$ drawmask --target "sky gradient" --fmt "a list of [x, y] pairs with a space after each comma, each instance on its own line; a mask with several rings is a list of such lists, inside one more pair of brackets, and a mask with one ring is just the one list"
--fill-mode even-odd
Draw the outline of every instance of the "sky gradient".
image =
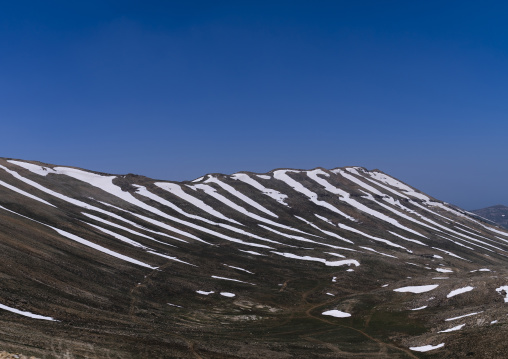
[[279, 1], [18, 1], [4, 3], [0, 12], [0, 156], [74, 166], [111, 173], [136, 173], [159, 179], [190, 180], [209, 172], [231, 173], [243, 170], [263, 172], [282, 167], [311, 169], [318, 166], [329, 168], [351, 165], [378, 168], [435, 197], [470, 210], [497, 204], [508, 204], [508, 24], [508, 3], [500, 1]]

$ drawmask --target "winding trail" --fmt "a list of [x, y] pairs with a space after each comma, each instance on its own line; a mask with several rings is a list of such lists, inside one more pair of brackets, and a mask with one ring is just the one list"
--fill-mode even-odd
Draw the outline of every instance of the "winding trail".
[[[312, 304], [306, 299], [311, 295], [318, 292], [323, 288], [319, 281], [317, 285], [301, 294], [301, 302], [298, 306], [291, 314], [290, 318], [270, 328], [282, 327], [290, 322], [295, 317], [295, 313], [302, 311], [305, 317], [317, 320], [333, 327], [327, 330], [321, 330], [303, 334], [302, 335], [300, 330], [274, 333], [269, 335], [271, 337], [283, 334], [294, 334], [305, 340], [321, 345], [329, 349], [335, 353], [341, 358], [373, 356], [384, 358], [390, 358], [388, 348], [399, 351], [411, 358], [418, 359], [411, 351], [393, 344], [384, 342], [381, 340], [370, 335], [363, 330], [351, 326], [340, 324], [335, 321], [329, 320], [320, 316], [316, 316], [311, 313], [318, 308], [324, 307], [336, 302], [340, 299], [345, 299], [364, 294], [368, 294], [371, 292], [354, 292], [341, 296], [337, 296], [325, 301]], [[338, 327], [345, 328], [351, 330], [360, 334], [366, 338], [376, 343], [379, 347], [378, 353], [368, 352], [356, 352], [354, 353], [341, 350], [337, 345], [314, 338], [313, 336], [334, 331]], [[290, 282], [297, 279], [291, 279], [285, 281], [280, 291], [285, 290]], [[368, 327], [370, 319], [375, 309], [374, 307], [367, 318], [364, 329]], [[349, 291], [344, 288], [344, 291]]]

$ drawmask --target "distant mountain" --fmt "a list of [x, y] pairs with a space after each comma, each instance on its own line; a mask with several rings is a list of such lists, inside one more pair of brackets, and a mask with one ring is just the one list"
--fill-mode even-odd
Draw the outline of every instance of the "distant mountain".
[[41, 163], [0, 158], [0, 350], [41, 358], [449, 358], [503, 358], [508, 350], [508, 232], [490, 224], [473, 214], [433, 198], [380, 171], [356, 167], [305, 170], [279, 169], [263, 174], [241, 172], [230, 175], [211, 174], [186, 182], [157, 181], [138, 175], [114, 175]]
[[472, 211], [472, 212], [497, 224], [503, 227], [508, 229], [508, 207], [503, 205], [496, 205], [485, 208]]

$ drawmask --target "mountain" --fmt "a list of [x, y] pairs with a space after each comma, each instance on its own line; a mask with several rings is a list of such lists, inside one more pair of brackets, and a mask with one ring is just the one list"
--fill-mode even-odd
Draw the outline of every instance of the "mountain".
[[508, 207], [503, 205], [497, 205], [488, 207], [482, 209], [474, 210], [472, 212], [484, 218], [489, 220], [502, 227], [508, 229]]
[[473, 214], [433, 198], [380, 171], [354, 167], [309, 170], [279, 169], [263, 174], [242, 172], [231, 175], [209, 174], [189, 182], [158, 181], [139, 175], [112, 175], [75, 168], [1, 158], [0, 169], [0, 350], [44, 358], [504, 358], [508, 331], [508, 231], [495, 227]]

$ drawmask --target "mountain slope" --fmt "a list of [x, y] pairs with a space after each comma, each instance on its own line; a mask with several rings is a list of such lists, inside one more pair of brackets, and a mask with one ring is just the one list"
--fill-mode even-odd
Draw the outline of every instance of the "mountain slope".
[[474, 213], [484, 218], [489, 220], [506, 229], [508, 229], [508, 207], [503, 205], [497, 205], [471, 211]]
[[42, 357], [201, 358], [289, 358], [374, 357], [389, 358], [493, 356], [506, 349], [502, 339], [506, 334], [506, 312], [508, 231], [493, 227], [467, 212], [437, 200], [377, 170], [371, 171], [357, 167], [305, 170], [279, 169], [263, 175], [246, 172], [230, 175], [210, 174], [190, 182], [156, 181], [137, 175], [118, 176], [27, 161], [0, 159], [0, 249], [2, 285], [0, 289], [0, 349]]

